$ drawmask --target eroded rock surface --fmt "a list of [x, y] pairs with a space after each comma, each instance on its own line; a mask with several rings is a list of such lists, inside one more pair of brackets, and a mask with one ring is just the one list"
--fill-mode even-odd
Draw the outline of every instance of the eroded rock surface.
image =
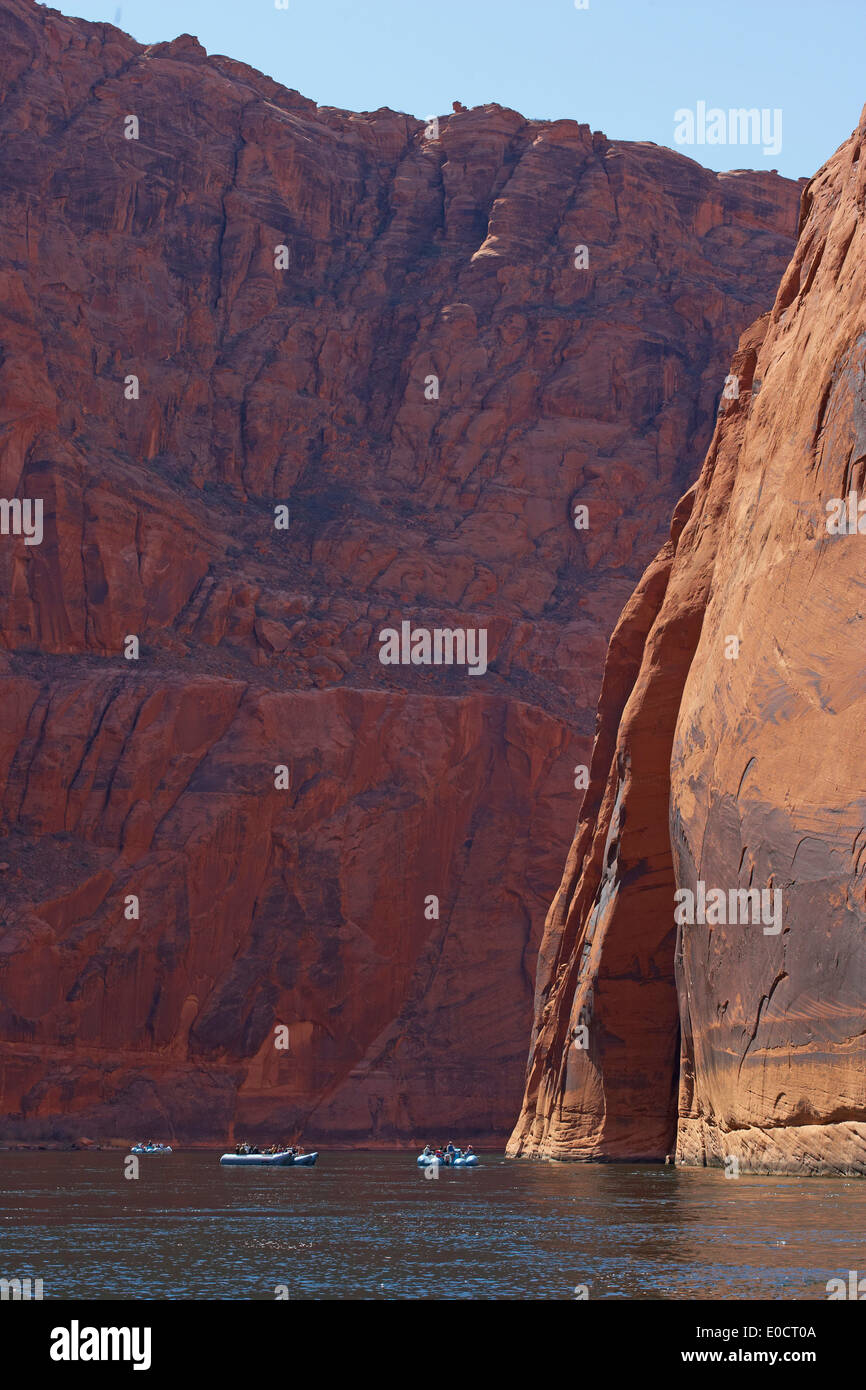
[[[676, 509], [671, 534], [626, 606], [610, 644], [599, 710], [592, 779], [560, 890], [550, 912], [540, 957], [536, 1021], [526, 1099], [509, 1151], [577, 1158], [662, 1158], [672, 1150], [683, 1165], [737, 1159], [742, 1169], [806, 1172], [866, 1172], [866, 950], [866, 802], [859, 747], [866, 721], [866, 505], [862, 531], [834, 534], [828, 524], [853, 491], [866, 504], [866, 167], [861, 157], [864, 123], [804, 191], [799, 242], [770, 313], [743, 336], [732, 366], [740, 395], [721, 402], [721, 415], [700, 479]], [[706, 921], [674, 923], [675, 905], [718, 889], [737, 894], [737, 915], [705, 912]]]
[[[659, 543], [673, 502], [698, 468], [736, 335], [768, 304], [792, 250], [799, 186], [768, 174], [715, 175], [670, 150], [609, 140], [574, 122], [537, 123], [496, 105], [443, 117], [435, 140], [419, 120], [387, 110], [357, 114], [322, 107], [187, 37], [145, 49], [109, 25], [88, 24], [20, 0], [0, 9], [0, 494], [45, 500], [43, 542], [0, 536], [2, 934], [0, 938], [0, 1081], [7, 1136], [158, 1135], [184, 1140], [308, 1133], [328, 1142], [386, 1143], [450, 1131], [479, 1141], [507, 1134], [520, 1099], [540, 927], [574, 826], [607, 640], [620, 607]], [[401, 623], [488, 630], [489, 671], [381, 665], [378, 632]], [[274, 1049], [275, 1026], [289, 1027], [289, 1052]], [[574, 506], [589, 507], [589, 529], [574, 530]]]

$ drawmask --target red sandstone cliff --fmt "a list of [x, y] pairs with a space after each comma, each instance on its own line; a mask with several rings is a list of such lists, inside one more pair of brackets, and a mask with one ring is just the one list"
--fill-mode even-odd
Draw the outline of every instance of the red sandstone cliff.
[[[739, 381], [739, 398], [722, 401], [717, 429], [698, 482], [677, 505], [670, 535], [626, 606], [610, 644], [601, 696], [591, 781], [562, 883], [549, 915], [540, 956], [536, 1021], [524, 1108], [508, 1150], [514, 1154], [613, 1159], [661, 1158], [674, 1149], [680, 1164], [738, 1162], [741, 1169], [811, 1172], [866, 1172], [866, 827], [866, 802], [860, 750], [866, 717], [866, 176], [866, 111], [859, 129], [805, 188], [799, 241], [771, 311], [744, 334], [730, 371]], [[700, 890], [779, 893], [779, 914], [716, 908], [703, 922], [675, 921], [675, 894]], [[854, 492], [863, 503], [862, 532], [831, 533], [832, 502]]]
[[[411, 116], [326, 109], [186, 37], [145, 49], [112, 27], [66, 18], [23, 0], [2, 0], [0, 25], [0, 496], [45, 499], [43, 543], [0, 536], [0, 786], [0, 1099], [5, 1137], [159, 1134], [189, 1140], [305, 1131], [324, 1141], [387, 1142], [449, 1131], [482, 1140], [507, 1133], [520, 1100], [538, 937], [580, 803], [573, 770], [587, 759], [606, 642], [621, 605], [662, 536], [673, 501], [697, 470], [736, 335], [769, 303], [792, 248], [799, 186], [763, 173], [713, 174], [667, 149], [612, 141], [574, 122], [537, 123], [496, 105], [444, 117], [436, 140]], [[491, 667], [486, 674], [380, 665], [377, 633], [402, 622], [489, 630]], [[589, 530], [573, 529], [574, 504], [589, 506]], [[275, 530], [274, 507], [290, 507], [289, 529]], [[289, 1027], [289, 1052], [273, 1047], [278, 1024]], [[588, 247], [589, 269], [575, 269], [575, 246]], [[276, 790], [273, 768], [285, 764], [290, 785]], [[139, 659], [124, 658], [129, 635], [140, 639]]]

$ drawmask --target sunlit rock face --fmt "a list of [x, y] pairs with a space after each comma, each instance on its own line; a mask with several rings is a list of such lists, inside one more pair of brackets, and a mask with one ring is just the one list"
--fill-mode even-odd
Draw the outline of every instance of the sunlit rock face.
[[509, 1151], [570, 1158], [659, 1159], [673, 1153], [680, 1164], [725, 1164], [730, 1171], [866, 1172], [866, 828], [866, 800], [860, 750], [866, 717], [866, 163], [861, 157], [866, 125], [861, 126], [804, 190], [799, 239], [771, 311], [742, 336], [728, 376], [737, 384], [721, 401], [718, 425], [699, 479], [677, 506], [670, 534], [623, 611], [608, 652], [590, 786], [541, 950], [533, 1047], [523, 1110]]
[[[390, 110], [356, 114], [322, 107], [186, 37], [145, 49], [115, 29], [10, 0], [0, 10], [0, 494], [43, 502], [42, 537], [0, 535], [2, 934], [0, 938], [0, 1088], [7, 1137], [313, 1137], [322, 1142], [386, 1144], [419, 1138], [502, 1140], [520, 1108], [538, 941], [580, 806], [606, 646], [618, 612], [664, 535], [673, 502], [699, 470], [736, 337], [769, 303], [793, 248], [799, 186], [769, 174], [717, 175], [656, 146], [614, 142], [573, 122], [540, 123], [494, 105], [441, 118], [438, 130]], [[486, 633], [487, 666], [381, 663], [381, 632]]]

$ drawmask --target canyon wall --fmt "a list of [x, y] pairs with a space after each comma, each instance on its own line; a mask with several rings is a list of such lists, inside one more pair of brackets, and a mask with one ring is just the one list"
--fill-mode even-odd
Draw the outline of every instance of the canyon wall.
[[600, 701], [591, 780], [560, 889], [549, 914], [539, 960], [535, 1025], [524, 1107], [508, 1152], [564, 1158], [660, 1160], [674, 1153], [681, 1165], [737, 1163], [741, 1171], [866, 1172], [866, 793], [858, 749], [866, 723], [866, 190], [866, 122], [804, 190], [798, 243], [771, 310], [742, 336], [730, 370], [738, 385], [725, 400], [700, 478], [675, 508], [671, 531], [621, 615], [610, 644]]
[[[0, 1106], [4, 1139], [159, 1136], [187, 1142], [303, 1135], [318, 1142], [386, 1144], [445, 1135], [492, 1143], [508, 1134], [520, 1102], [540, 930], [574, 827], [609, 633], [706, 447], [733, 344], [771, 298], [793, 248], [800, 186], [769, 174], [714, 174], [668, 149], [610, 140], [573, 121], [539, 122], [494, 105], [441, 117], [438, 129], [388, 109], [358, 114], [322, 107], [242, 64], [206, 53], [192, 36], [145, 48], [109, 25], [85, 23], [23, 0], [3, 0], [0, 28], [0, 494], [44, 502], [42, 543], [0, 535]], [[411, 625], [487, 631], [489, 670], [380, 663], [380, 631]]]

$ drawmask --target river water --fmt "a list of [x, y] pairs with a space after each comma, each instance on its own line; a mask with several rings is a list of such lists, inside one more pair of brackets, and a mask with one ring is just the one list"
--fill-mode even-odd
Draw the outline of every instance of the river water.
[[0, 1153], [0, 1277], [42, 1278], [44, 1299], [226, 1300], [575, 1299], [584, 1288], [590, 1299], [827, 1299], [826, 1282], [855, 1269], [866, 1275], [866, 1181], [743, 1176], [726, 1180], [722, 1171], [505, 1161], [500, 1155], [484, 1155], [477, 1169], [447, 1171], [427, 1180], [412, 1154], [322, 1153], [315, 1169], [220, 1169], [217, 1154], [179, 1152], [167, 1157], [141, 1157], [138, 1179], [126, 1179], [121, 1153]]

